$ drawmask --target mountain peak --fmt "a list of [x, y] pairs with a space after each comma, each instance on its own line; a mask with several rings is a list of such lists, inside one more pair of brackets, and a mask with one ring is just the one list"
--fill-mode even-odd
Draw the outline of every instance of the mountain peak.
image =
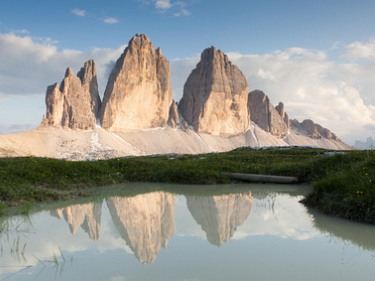
[[185, 85], [182, 100], [180, 101], [179, 108], [183, 117], [197, 132], [201, 132], [219, 135], [222, 134], [238, 134], [247, 131], [250, 127], [249, 115], [247, 107], [247, 95], [249, 87], [245, 78], [241, 71], [235, 66], [230, 63], [227, 57], [224, 53], [212, 46], [206, 49], [202, 52], [200, 61], [190, 75]]
[[167, 126], [170, 107], [172, 103], [172, 92], [170, 78], [170, 67], [169, 63], [162, 53], [160, 49], [155, 49], [148, 37], [143, 34], [136, 34], [130, 41], [124, 52], [118, 60], [109, 78], [106, 89], [104, 94], [103, 105], [100, 112], [102, 127], [113, 131], [136, 130]]

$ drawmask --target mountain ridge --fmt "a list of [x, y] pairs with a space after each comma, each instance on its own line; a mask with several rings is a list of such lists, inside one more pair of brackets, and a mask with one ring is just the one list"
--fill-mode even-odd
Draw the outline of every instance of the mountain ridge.
[[109, 78], [102, 102], [99, 95], [94, 60], [85, 61], [84, 67], [75, 75], [69, 66], [61, 83], [48, 86], [46, 93], [46, 114], [39, 128], [19, 134], [0, 136], [0, 156], [37, 156], [81, 160], [98, 159], [127, 156], [176, 153], [202, 153], [228, 151], [242, 146], [314, 146], [332, 149], [351, 149], [332, 132], [310, 120], [299, 121], [289, 118], [281, 101], [275, 108], [266, 94], [259, 90], [249, 91], [249, 84], [239, 68], [231, 63], [226, 54], [212, 46], [202, 52], [201, 59], [192, 71], [185, 84], [183, 98], [178, 102], [174, 101], [171, 87], [169, 63], [159, 47], [155, 49], [147, 35], [135, 34], [116, 63]]

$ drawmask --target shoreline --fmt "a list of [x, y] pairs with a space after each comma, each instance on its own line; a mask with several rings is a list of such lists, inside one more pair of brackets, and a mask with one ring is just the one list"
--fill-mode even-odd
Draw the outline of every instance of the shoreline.
[[215, 153], [195, 155], [167, 155], [149, 156], [91, 161], [78, 161], [74, 162], [56, 159], [31, 157], [9, 158], [0, 158], [0, 214], [12, 207], [18, 206], [26, 212], [34, 204], [89, 196], [91, 190], [122, 183], [139, 182], [189, 184], [195, 185], [222, 184], [234, 182], [231, 178], [223, 173], [243, 173], [247, 174], [295, 177], [300, 182], [306, 182], [312, 185], [312, 192], [302, 202], [307, 206], [316, 208], [327, 214], [375, 225], [375, 151], [355, 151], [335, 152], [327, 150], [314, 148], [294, 148], [284, 149], [272, 148], [261, 150], [243, 148], [223, 153]]

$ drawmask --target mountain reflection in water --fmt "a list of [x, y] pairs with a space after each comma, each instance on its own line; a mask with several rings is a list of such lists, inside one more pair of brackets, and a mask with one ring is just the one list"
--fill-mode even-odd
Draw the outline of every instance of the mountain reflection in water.
[[239, 225], [243, 224], [246, 219], [249, 216], [252, 204], [252, 196], [250, 192], [247, 193], [233, 194], [217, 196], [188, 196], [186, 197], [188, 209], [195, 220], [202, 228], [206, 233], [207, 240], [214, 245], [220, 246], [231, 238]]
[[[375, 273], [375, 227], [336, 219], [308, 209], [299, 202], [309, 188], [302, 186], [244, 185], [229, 185], [220, 188], [223, 193], [215, 191], [218, 187], [213, 185], [211, 195], [204, 186], [200, 194], [192, 191], [201, 188], [196, 186], [185, 186], [177, 188], [189, 190], [186, 195], [178, 195], [170, 192], [156, 191], [128, 196], [121, 196], [115, 191], [105, 197], [96, 197], [94, 201], [74, 204], [39, 212], [26, 217], [0, 217], [0, 279], [20, 281], [33, 280], [47, 281], [54, 280], [164, 280], [248, 280], [249, 276], [255, 280], [357, 280], [372, 280]], [[160, 186], [149, 185], [149, 190], [160, 190]], [[144, 184], [134, 184], [134, 189], [145, 188]]]
[[69, 225], [70, 230], [73, 235], [79, 226], [90, 236], [88, 237], [95, 240], [99, 239], [100, 225], [101, 216], [102, 202], [98, 203], [94, 203], [82, 204], [69, 206], [65, 208], [61, 208], [51, 211], [51, 215], [61, 219], [63, 216]]
[[161, 192], [157, 192], [129, 197], [114, 197], [107, 199], [107, 205], [113, 221], [122, 238], [126, 241], [126, 243], [134, 253], [140, 262], [145, 263], [150, 263], [155, 260], [161, 247], [166, 247], [169, 239], [173, 236], [175, 223], [174, 214], [176, 200], [173, 194]]
[[[105, 200], [113, 222], [118, 232], [140, 262], [146, 264], [154, 262], [161, 247], [166, 248], [169, 240], [175, 232], [175, 211], [176, 199], [174, 194], [163, 192], [154, 192], [128, 197], [111, 197]], [[243, 224], [251, 212], [252, 196], [250, 192], [243, 193], [209, 196], [186, 196], [187, 207], [193, 217], [206, 233], [207, 240], [212, 244], [220, 246], [231, 238], [239, 225]], [[57, 209], [50, 212], [52, 216], [65, 219], [69, 226], [70, 231], [73, 235], [79, 226], [87, 233], [90, 239], [99, 240], [102, 202], [98, 203], [79, 204]]]

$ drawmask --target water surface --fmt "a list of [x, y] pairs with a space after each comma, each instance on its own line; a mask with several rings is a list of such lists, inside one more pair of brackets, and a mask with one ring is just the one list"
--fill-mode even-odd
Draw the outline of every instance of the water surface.
[[108, 280], [112, 281], [137, 280], [307, 280], [375, 280], [375, 227], [332, 218], [309, 210], [299, 202], [307, 191], [305, 186], [246, 185], [235, 187], [242, 192], [231, 192], [233, 186], [228, 185], [224, 194], [205, 192], [204, 196], [190, 191], [198, 186], [185, 187], [189, 195], [177, 195], [169, 192], [157, 191], [130, 196], [112, 195], [89, 202], [72, 204], [39, 212], [26, 217], [3, 218], [1, 222], [0, 280]]

